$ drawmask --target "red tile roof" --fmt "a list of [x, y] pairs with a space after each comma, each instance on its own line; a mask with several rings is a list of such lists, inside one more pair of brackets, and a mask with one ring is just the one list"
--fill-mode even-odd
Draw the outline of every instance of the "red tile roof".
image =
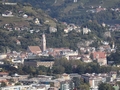
[[104, 52], [99, 52], [101, 51], [97, 52], [93, 52], [92, 54], [94, 59], [101, 58], [106, 58], [106, 53]]
[[0, 75], [8, 75], [10, 73], [4, 72], [0, 72]]
[[31, 52], [35, 54], [38, 54], [42, 52], [39, 46], [28, 46], [28, 48], [30, 51]]

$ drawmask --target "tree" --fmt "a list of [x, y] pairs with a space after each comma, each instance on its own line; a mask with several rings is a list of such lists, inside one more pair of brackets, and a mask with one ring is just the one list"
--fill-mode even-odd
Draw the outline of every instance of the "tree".
[[64, 73], [65, 69], [63, 66], [59, 65], [58, 66], [54, 66], [53, 69], [53, 73], [60, 74]]
[[15, 83], [15, 85], [22, 85], [20, 84], [22, 83], [19, 82]]
[[74, 82], [76, 88], [78, 88], [80, 85], [81, 84], [83, 83], [83, 80], [77, 77], [73, 77], [72, 81]]
[[3, 87], [7, 86], [5, 82], [2, 81], [1, 83], [1, 87]]
[[80, 79], [77, 77], [73, 77], [73, 81], [75, 85], [75, 87], [78, 87], [80, 84]]
[[108, 61], [114, 61], [115, 65], [116, 64], [120, 62], [120, 49], [116, 49], [118, 50], [116, 52], [111, 54], [111, 55], [107, 57]]
[[86, 68], [84, 64], [80, 64], [82, 65], [78, 65], [76, 69], [76, 73], [83, 74], [84, 73]]
[[90, 90], [89, 87], [89, 85], [85, 84], [81, 84], [83, 85], [80, 85], [78, 89], [81, 90]]
[[101, 83], [100, 85], [99, 83], [98, 90], [114, 90], [113, 86], [109, 84], [105, 83]]

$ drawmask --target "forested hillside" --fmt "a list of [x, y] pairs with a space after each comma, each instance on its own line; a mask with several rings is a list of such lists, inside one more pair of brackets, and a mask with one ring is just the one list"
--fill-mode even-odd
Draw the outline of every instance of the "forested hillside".
[[[61, 24], [55, 20], [48, 15], [44, 13], [45, 12], [40, 9], [37, 9], [33, 7], [29, 4], [23, 4], [17, 3], [17, 5], [5, 5], [0, 2], [0, 34], [0, 52], [5, 52], [11, 50], [23, 50], [27, 49], [27, 46], [32, 45], [41, 45], [41, 41], [42, 33], [47, 31], [49, 27], [56, 27], [60, 24], [62, 27], [62, 24]], [[34, 22], [37, 20], [35, 19], [38, 19], [38, 23]]]
[[[78, 0], [78, 2], [77, 3], [72, 0], [45, 0], [17, 0], [18, 4], [19, 5], [13, 6], [0, 5], [1, 10], [0, 12], [1, 14], [5, 12], [6, 11], [12, 11], [14, 17], [10, 18], [7, 18], [0, 16], [1, 25], [1, 29], [0, 31], [2, 35], [1, 36], [0, 46], [1, 52], [5, 52], [10, 49], [11, 50], [19, 50], [23, 49], [23, 50], [27, 49], [27, 46], [32, 45], [37, 45], [41, 46], [41, 38], [43, 31], [46, 35], [47, 41], [47, 47], [67, 47], [77, 51], [78, 47], [78, 44], [81, 42], [89, 41], [93, 40], [94, 43], [90, 45], [93, 46], [97, 47], [99, 43], [103, 40], [109, 40], [110, 42], [114, 39], [110, 38], [104, 38], [103, 34], [107, 31], [107, 27], [102, 27], [101, 22], [112, 20], [118, 20], [120, 19], [119, 14], [119, 12], [115, 12], [110, 9], [111, 7], [116, 8], [120, 5], [118, 5], [119, 0], [114, 1], [114, 3], [108, 3], [108, 5], [106, 4], [107, 0], [99, 2], [96, 0], [92, 4], [90, 0]], [[86, 27], [90, 29], [91, 33], [85, 35], [81, 32], [72, 31], [67, 34], [63, 30], [68, 27], [62, 24], [63, 21], [67, 22], [69, 25], [69, 23], [73, 23], [76, 25], [80, 26], [81, 31], [83, 29], [82, 28]], [[20, 26], [28, 27], [27, 30], [23, 30], [19, 31], [19, 30], [12, 29], [12, 31], [6, 29], [3, 27], [7, 24], [8, 24], [13, 27]], [[99, 7], [100, 4], [102, 8], [103, 7], [107, 9], [100, 12], [95, 12], [93, 13], [89, 10], [94, 9], [95, 9]], [[49, 32], [49, 27], [54, 27], [58, 30], [56, 31], [58, 32], [52, 33]], [[35, 21], [37, 17], [40, 22], [39, 26], [37, 24], [36, 26]], [[28, 18], [23, 18], [24, 13], [25, 15], [26, 14], [30, 17]], [[21, 45], [17, 45], [17, 40], [19, 40]], [[16, 0], [11, 0], [12, 2]], [[26, 3], [21, 3], [21, 2], [25, 2]]]
[[[85, 35], [81, 32], [72, 31], [67, 34], [64, 31], [64, 30], [67, 26], [60, 22], [52, 18], [48, 15], [44, 13], [45, 12], [40, 9], [34, 8], [29, 4], [27, 3], [21, 4], [17, 3], [19, 4], [15, 6], [7, 5], [0, 5], [0, 10], [1, 14], [3, 14], [7, 12], [11, 12], [10, 15], [12, 14], [13, 15], [12, 17], [8, 17], [0, 16], [0, 22], [1, 20], [0, 29], [0, 48], [0, 52], [6, 52], [10, 50], [16, 50], [18, 51], [22, 50], [26, 50], [28, 46], [32, 45], [36, 45], [41, 46], [42, 33], [44, 32], [46, 35], [47, 43], [47, 47], [67, 47], [77, 51], [78, 47], [78, 43], [80, 42], [84, 42], [86, 40], [91, 41], [91, 40], [95, 41], [96, 44], [95, 44], [97, 47], [97, 40], [101, 40], [105, 39], [101, 36], [104, 34], [105, 30], [105, 28], [96, 22], [89, 22], [89, 21], [81, 25], [81, 28], [78, 29], [82, 30], [83, 27], [87, 27], [90, 28], [92, 33], [87, 34]], [[57, 32], [51, 33], [50, 34], [49, 27], [55, 27], [57, 30]], [[37, 17], [40, 22], [39, 24], [34, 23]], [[25, 18], [24, 16], [25, 14]], [[26, 16], [27, 14], [27, 18]]]
[[[51, 16], [58, 19], [58, 20], [63, 21], [70, 23], [74, 23], [79, 24], [83, 23], [89, 20], [97, 20], [99, 22], [109, 22], [107, 21], [112, 20], [114, 21], [118, 19], [120, 19], [119, 17], [119, 13], [115, 13], [114, 11], [111, 11], [111, 8], [119, 8], [120, 6], [120, 0], [113, 0], [115, 1], [111, 0], [77, 0], [77, 2], [72, 2], [75, 0], [29, 0], [31, 1], [27, 0], [18, 0], [21, 2], [31, 3], [31, 5], [35, 6], [33, 7], [37, 7], [40, 8], [44, 10]], [[106, 10], [98, 13], [96, 13], [90, 12], [96, 10], [100, 5], [102, 8], [106, 8]], [[15, 1], [17, 0], [12, 0]]]

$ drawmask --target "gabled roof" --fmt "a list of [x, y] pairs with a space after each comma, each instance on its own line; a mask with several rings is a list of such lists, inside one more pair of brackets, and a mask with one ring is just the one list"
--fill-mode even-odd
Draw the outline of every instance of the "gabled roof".
[[39, 46], [28, 46], [29, 51], [32, 53], [37, 54], [42, 52]]
[[106, 53], [105, 52], [97, 51], [99, 52], [95, 52], [91, 53], [93, 54], [93, 58], [106, 58]]

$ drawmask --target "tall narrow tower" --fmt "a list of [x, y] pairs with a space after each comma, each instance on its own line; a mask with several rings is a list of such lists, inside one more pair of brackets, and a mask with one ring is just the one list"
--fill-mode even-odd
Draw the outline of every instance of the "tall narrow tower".
[[115, 43], [113, 41], [112, 45], [112, 49], [115, 49]]
[[75, 2], [77, 2], [77, 0], [72, 1]]
[[44, 33], [43, 32], [42, 39], [42, 45], [43, 51], [46, 51], [46, 38]]

